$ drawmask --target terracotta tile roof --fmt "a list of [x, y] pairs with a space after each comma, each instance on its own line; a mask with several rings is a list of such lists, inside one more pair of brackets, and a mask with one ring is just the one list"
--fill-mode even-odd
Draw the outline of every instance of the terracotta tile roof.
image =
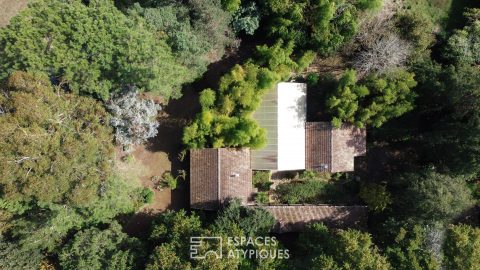
[[341, 128], [335, 129], [329, 122], [306, 122], [306, 156], [305, 160], [307, 169], [332, 172], [354, 171], [354, 157], [366, 154], [366, 130], [358, 128], [352, 125], [347, 124], [343, 124]]
[[306, 155], [305, 160], [307, 169], [322, 171], [329, 171], [332, 165], [331, 150], [331, 124], [326, 122], [307, 122], [305, 127], [306, 129]]
[[190, 203], [192, 208], [201, 209], [214, 210], [227, 199], [236, 198], [241, 199], [243, 203], [247, 203], [251, 198], [254, 191], [252, 181], [252, 172], [250, 166], [250, 149], [233, 149], [221, 148], [219, 149], [198, 149], [190, 151]]
[[339, 228], [355, 228], [359, 229], [366, 228], [367, 218], [367, 207], [363, 206], [344, 206], [322, 205], [273, 205], [269, 206], [258, 206], [272, 214], [276, 221], [275, 227], [273, 228], [273, 232], [279, 233], [294, 232], [300, 232], [304, 230], [307, 224], [318, 222], [321, 222], [330, 227]]

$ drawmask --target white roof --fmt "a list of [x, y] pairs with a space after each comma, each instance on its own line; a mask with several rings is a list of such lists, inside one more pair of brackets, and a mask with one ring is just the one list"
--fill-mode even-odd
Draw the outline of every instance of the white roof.
[[265, 148], [252, 151], [252, 168], [260, 170], [276, 170], [280, 171], [297, 170], [305, 169], [305, 133], [306, 111], [306, 84], [300, 83], [290, 83], [282, 82], [277, 85], [276, 89], [266, 94], [263, 98], [258, 110], [255, 112], [254, 117], [258, 122], [261, 127], [266, 129], [267, 133], [267, 144]]

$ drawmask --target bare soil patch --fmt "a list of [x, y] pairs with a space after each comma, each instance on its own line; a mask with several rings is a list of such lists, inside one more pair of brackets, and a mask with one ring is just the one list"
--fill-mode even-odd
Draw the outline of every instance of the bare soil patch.
[[0, 0], [0, 27], [3, 27], [9, 24], [10, 19], [16, 15], [23, 9], [27, 7], [28, 0]]

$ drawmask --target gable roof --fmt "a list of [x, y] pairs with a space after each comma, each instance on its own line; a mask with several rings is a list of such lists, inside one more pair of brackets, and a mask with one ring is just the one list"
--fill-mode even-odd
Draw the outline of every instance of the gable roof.
[[367, 219], [367, 206], [344, 206], [322, 205], [271, 205], [269, 206], [261, 206], [261, 208], [272, 214], [276, 221], [276, 223], [272, 231], [277, 233], [296, 232], [300, 232], [304, 230], [309, 223], [321, 222], [330, 227], [339, 228], [354, 228], [361, 229], [366, 227]]
[[250, 166], [250, 153], [249, 149], [234, 149], [222, 148], [218, 149], [208, 148], [206, 149], [195, 149], [190, 151], [190, 204], [192, 208], [211, 210], [217, 209], [221, 203], [228, 199], [235, 198], [239, 198], [243, 203], [247, 203], [250, 199], [254, 191], [252, 181], [252, 172]]
[[329, 122], [306, 122], [306, 153], [305, 157], [306, 169], [321, 171], [336, 172], [354, 171], [354, 157], [361, 156], [366, 154], [366, 130], [358, 128], [353, 125], [348, 124], [344, 124], [339, 128], [334, 128]]

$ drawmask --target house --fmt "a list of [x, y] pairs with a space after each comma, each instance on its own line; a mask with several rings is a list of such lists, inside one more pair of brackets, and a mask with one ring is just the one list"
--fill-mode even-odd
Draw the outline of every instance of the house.
[[255, 206], [263, 209], [272, 214], [276, 221], [272, 232], [278, 233], [299, 232], [304, 231], [308, 224], [316, 222], [321, 222], [329, 227], [338, 228], [349, 228], [364, 229], [367, 225], [367, 217], [368, 210], [366, 206], [346, 206], [324, 205], [270, 205], [266, 206]]
[[[307, 169], [330, 172], [354, 171], [354, 157], [366, 154], [366, 130], [345, 124], [339, 128], [335, 128], [328, 122], [306, 122], [306, 84], [300, 83], [279, 83], [276, 88], [265, 95], [260, 106], [253, 116], [262, 128], [267, 130], [267, 146], [260, 150], [222, 148], [218, 149], [196, 149], [190, 151], [190, 204], [193, 209], [216, 210], [222, 202], [232, 198], [239, 198], [245, 206], [255, 207], [251, 196], [255, 193], [252, 181], [252, 170], [265, 170], [280, 171], [303, 170]], [[303, 230], [306, 224], [312, 222], [321, 222], [334, 227], [362, 227], [366, 221], [366, 206], [298, 205], [261, 206], [273, 215], [277, 221], [274, 231], [282, 233]]]
[[257, 150], [252, 150], [251, 157], [252, 169], [257, 170], [287, 171], [304, 169], [331, 172], [345, 172], [354, 170], [354, 157], [366, 155], [366, 131], [349, 124], [344, 124], [339, 128], [335, 128], [328, 122], [307, 122], [306, 115], [306, 84], [300, 83], [283, 82], [278, 84], [276, 88], [265, 95], [257, 111], [253, 114], [254, 118], [267, 133], [267, 143], [264, 148]]
[[196, 209], [213, 210], [217, 209], [221, 203], [232, 198], [239, 198], [243, 204], [247, 204], [252, 198], [254, 191], [252, 180], [252, 172], [250, 164], [250, 149], [235, 149], [221, 148], [217, 149], [209, 148], [204, 149], [195, 149], [190, 151], [190, 203], [191, 207]]

